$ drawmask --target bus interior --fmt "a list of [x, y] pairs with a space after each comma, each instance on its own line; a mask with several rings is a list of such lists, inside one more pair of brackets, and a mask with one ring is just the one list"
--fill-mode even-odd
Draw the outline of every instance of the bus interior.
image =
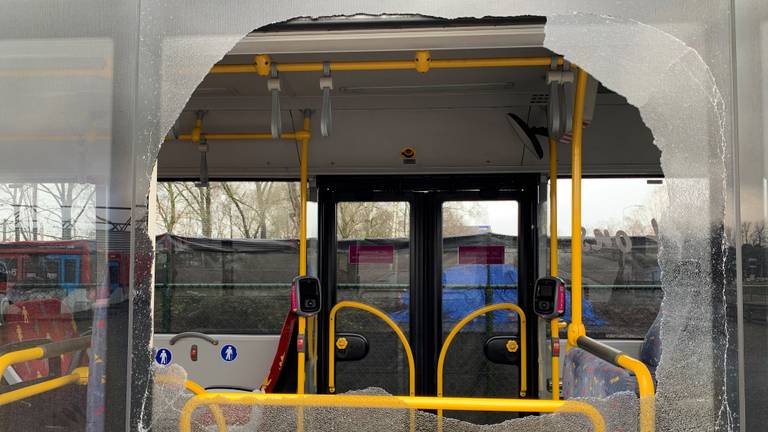
[[[554, 339], [548, 321], [535, 319], [533, 290], [537, 279], [550, 274], [549, 214], [550, 136], [554, 146], [563, 213], [556, 241], [560, 276], [571, 285], [570, 187], [572, 127], [578, 68], [542, 46], [541, 22], [435, 24], [410, 28], [356, 28], [298, 20], [254, 31], [235, 46], [200, 83], [164, 141], [157, 163], [158, 242], [155, 281], [155, 353], [170, 353], [155, 363], [181, 365], [191, 381], [218, 392], [336, 393], [373, 388], [391, 395], [560, 399], [560, 379], [553, 387], [551, 355], [564, 347], [557, 368], [568, 374], [563, 397], [606, 397], [622, 391], [639, 392], [633, 373], [615, 369], [605, 372], [605, 385], [584, 384], [577, 376], [607, 364], [574, 347], [571, 363], [565, 364], [566, 328], [559, 325]], [[626, 99], [585, 74], [583, 129], [584, 212], [590, 223], [584, 229], [584, 324], [597, 342], [635, 358], [659, 355], [648, 341], [662, 301], [656, 239], [657, 210], [664, 200], [660, 153], [638, 111]], [[287, 317], [291, 279], [298, 274], [317, 276], [322, 288], [323, 307], [316, 320], [308, 319], [316, 340], [308, 341], [306, 383], [297, 389], [295, 359], [298, 327]], [[299, 274], [300, 170], [304, 157], [308, 165], [307, 264]], [[449, 417], [478, 424], [491, 424], [518, 417], [518, 413], [447, 411]], [[440, 353], [451, 330], [473, 311], [489, 307], [457, 332], [450, 355]], [[213, 221], [194, 223], [172, 214], [184, 203], [196, 217], [213, 208]], [[328, 356], [329, 319], [335, 323], [334, 365]], [[359, 306], [372, 306], [398, 327], [401, 336], [381, 317]], [[275, 374], [276, 359], [285, 358], [285, 369]], [[401, 340], [405, 337], [412, 353], [406, 356]], [[492, 307], [514, 304], [518, 311]], [[237, 348], [233, 358], [223, 347]]]
[[[545, 47], [544, 18], [444, 20], [420, 17], [297, 19], [252, 30], [208, 71], [163, 139], [150, 184], [147, 236], [155, 241], [153, 253], [134, 253], [113, 239], [107, 256], [89, 259], [103, 239], [5, 242], [0, 246], [1, 348], [0, 419], [21, 418], [30, 429], [84, 430], [86, 412], [56, 408], [56, 397], [90, 406], [92, 394], [86, 392], [102, 359], [87, 347], [105, 321], [88, 304], [133, 295], [125, 287], [147, 275], [131, 274], [131, 261], [151, 268], [153, 281], [150, 391], [144, 424], [152, 431], [501, 430], [656, 430], [656, 370], [661, 358], [662, 271], [659, 262], [662, 215], [670, 204], [659, 150], [640, 110], [573, 61]], [[55, 414], [34, 417], [25, 399], [47, 397]], [[700, 275], [705, 264], [692, 259], [679, 263], [678, 274]], [[108, 268], [107, 277], [95, 277], [99, 264]]]

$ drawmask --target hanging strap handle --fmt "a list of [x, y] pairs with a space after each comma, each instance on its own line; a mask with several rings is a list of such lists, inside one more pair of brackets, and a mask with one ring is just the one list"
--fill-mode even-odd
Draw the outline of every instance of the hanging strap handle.
[[277, 69], [277, 64], [273, 62], [270, 66], [271, 76], [267, 83], [268, 89], [271, 94], [271, 132], [272, 138], [276, 139], [280, 138], [282, 131], [282, 122], [280, 100], [281, 84]]
[[333, 88], [333, 82], [330, 70], [330, 63], [324, 61], [323, 66], [323, 76], [320, 81], [320, 87], [322, 91], [321, 119], [321, 134], [324, 138], [330, 136], [332, 129], [332, 109], [330, 92]]

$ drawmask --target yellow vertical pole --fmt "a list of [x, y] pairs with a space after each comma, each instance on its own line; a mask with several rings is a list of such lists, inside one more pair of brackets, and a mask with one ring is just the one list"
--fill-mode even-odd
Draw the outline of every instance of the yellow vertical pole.
[[[304, 135], [301, 140], [300, 157], [300, 193], [299, 244], [300, 248], [299, 267], [299, 272], [300, 276], [306, 276], [307, 272], [307, 213], [308, 191], [308, 172], [309, 140], [308, 136]], [[306, 349], [306, 317], [298, 317], [298, 337], [302, 342], [302, 349], [298, 351], [298, 359], [297, 394], [304, 394], [306, 376], [305, 365], [306, 357], [305, 353]], [[305, 132], [309, 132], [310, 126], [310, 118], [305, 114], [303, 128]]]
[[549, 155], [550, 197], [550, 249], [550, 271], [552, 276], [557, 276], [558, 272], [558, 248], [557, 225], [557, 165], [558, 161], [557, 150], [557, 141], [551, 137], [549, 139]]
[[[300, 200], [299, 247], [300, 251], [299, 264], [299, 272], [300, 276], [307, 276], [307, 208], [309, 187], [308, 176], [309, 143], [310, 129], [311, 126], [309, 114], [305, 113], [303, 124], [303, 132], [300, 145]], [[307, 345], [306, 340], [307, 318], [300, 316], [298, 319], [298, 340], [302, 341], [301, 349], [297, 353], [297, 394], [305, 394], [306, 372], [306, 355]], [[297, 432], [303, 432], [304, 428], [304, 411], [303, 407], [299, 407], [297, 411]]]
[[582, 255], [581, 210], [582, 198], [581, 194], [582, 164], [583, 115], [587, 81], [587, 73], [582, 69], [578, 67], [573, 116], [572, 149], [572, 232], [571, 249], [572, 272], [571, 291], [571, 323], [568, 329], [568, 346], [576, 347], [578, 338], [587, 334], [582, 320]]
[[[550, 188], [550, 269], [551, 276], [557, 276], [558, 272], [558, 246], [557, 223], [557, 165], [558, 161], [557, 150], [557, 140], [551, 137], [549, 139], [549, 166]], [[550, 330], [553, 350], [551, 367], [552, 371], [551, 377], [552, 381], [552, 400], [559, 400], [560, 389], [559, 380], [559, 354], [554, 351], [555, 343], [559, 337], [559, 319], [554, 319], [550, 321]]]

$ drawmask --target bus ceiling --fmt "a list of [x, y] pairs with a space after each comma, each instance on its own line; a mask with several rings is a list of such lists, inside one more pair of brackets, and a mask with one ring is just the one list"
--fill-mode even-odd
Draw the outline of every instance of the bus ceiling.
[[[198, 178], [201, 172], [200, 151], [188, 141], [198, 118], [204, 114], [203, 134], [234, 134], [270, 132], [270, 126], [279, 121], [285, 134], [302, 130], [302, 119], [309, 109], [311, 120], [310, 172], [314, 174], [388, 174], [530, 172], [548, 172], [546, 136], [538, 138], [546, 153], [542, 159], [536, 150], [520, 140], [514, 117], [534, 130], [547, 126], [550, 91], [546, 76], [549, 66], [509, 67], [441, 67], [456, 59], [551, 59], [555, 54], [543, 47], [543, 22], [523, 19], [520, 23], [442, 25], [439, 20], [400, 29], [390, 20], [384, 30], [365, 27], [331, 31], [314, 22], [289, 23], [253, 32], [240, 41], [212, 70], [194, 92], [161, 149], [157, 174], [161, 178]], [[584, 174], [589, 175], [661, 175], [660, 154], [638, 111], [621, 96], [600, 85], [592, 87], [593, 98], [587, 104], [594, 117], [585, 130]], [[222, 141], [208, 140], [205, 150], [207, 176], [222, 178], [296, 177], [298, 173], [297, 149], [291, 144], [254, 140]], [[344, 66], [371, 62], [396, 65], [389, 70], [365, 70]], [[432, 64], [419, 74], [418, 66], [405, 68], [396, 63], [414, 63], [426, 51]], [[332, 112], [333, 134], [321, 134], [326, 125], [321, 120], [323, 111]], [[278, 119], [274, 117], [275, 83], [279, 83]], [[404, 149], [413, 150], [413, 157], [403, 157]], [[273, 71], [263, 64], [264, 59], [276, 66]], [[332, 101], [332, 109], [323, 109], [328, 100]]]

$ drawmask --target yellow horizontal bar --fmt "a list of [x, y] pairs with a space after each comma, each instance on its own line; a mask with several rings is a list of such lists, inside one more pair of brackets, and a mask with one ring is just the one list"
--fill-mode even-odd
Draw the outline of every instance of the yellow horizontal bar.
[[[430, 68], [452, 69], [473, 68], [549, 66], [552, 61], [551, 57], [522, 57], [520, 58], [490, 58], [468, 59], [448, 59], [438, 60], [434, 59], [429, 62]], [[350, 71], [405, 70], [416, 69], [417, 63], [415, 59], [406, 60], [329, 62], [330, 71]], [[277, 72], [323, 72], [323, 62], [314, 62], [312, 63], [276, 63]], [[252, 64], [216, 65], [209, 71], [212, 73], [258, 73], [256, 63]], [[558, 57], [558, 64], [563, 64], [563, 57]]]
[[7, 368], [11, 365], [29, 361], [42, 359], [44, 356], [44, 350], [39, 347], [35, 347], [7, 353], [0, 356], [0, 376], [4, 375]]
[[186, 380], [184, 384], [186, 389], [197, 395], [206, 393], [206, 391], [202, 386], [195, 382], [191, 380]]
[[31, 385], [15, 390], [0, 394], [0, 406], [6, 405], [21, 400], [40, 394], [47, 392], [72, 384], [78, 383], [86, 386], [88, 377], [88, 367], [81, 367], [76, 369], [70, 374], [61, 377], [55, 378], [39, 383]]
[[640, 399], [640, 432], [655, 432], [655, 390], [652, 376], [646, 365], [640, 361], [630, 357], [624, 354], [618, 356], [616, 361], [621, 367], [634, 373], [638, 384]]
[[[273, 140], [271, 133], [202, 133], [200, 136], [208, 140], [226, 141], [235, 140]], [[285, 140], [295, 140], [308, 139], [310, 135], [307, 131], [300, 131], [295, 133], [285, 133], [281, 134], [280, 139]], [[180, 134], [176, 140], [181, 141], [194, 141], [192, 134]]]
[[[444, 69], [457, 68], [481, 68], [504, 67], [523, 67], [546, 66], [550, 66], [552, 62], [552, 57], [524, 57], [520, 58], [502, 58], [468, 59], [433, 59], [430, 63], [430, 68], [440, 68]], [[562, 64], [564, 60], [560, 57], [557, 64]]]
[[592, 406], [583, 402], [524, 399], [433, 397], [387, 396], [287, 394], [235, 393], [219, 393], [210, 392], [195, 396], [187, 402], [181, 412], [179, 432], [192, 432], [192, 415], [199, 406], [212, 404], [225, 405], [241, 405], [250, 406], [257, 405], [303, 407], [360, 408], [389, 409], [451, 410], [462, 411], [491, 411], [537, 413], [570, 412], [583, 414], [591, 420], [594, 432], [604, 432], [606, 426], [602, 415]]

